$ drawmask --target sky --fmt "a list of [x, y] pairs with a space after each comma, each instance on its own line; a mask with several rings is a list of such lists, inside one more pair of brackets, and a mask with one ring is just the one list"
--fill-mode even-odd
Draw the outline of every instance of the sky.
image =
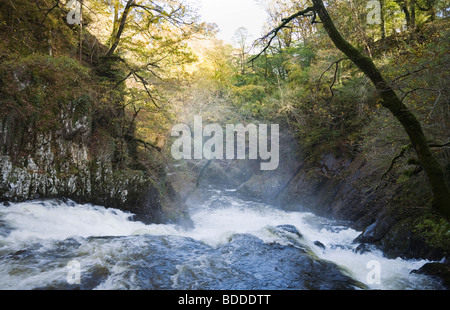
[[257, 4], [256, 0], [198, 0], [200, 7], [200, 13], [203, 21], [217, 24], [220, 31], [217, 36], [220, 39], [232, 44], [233, 42], [233, 36], [237, 29], [241, 27], [246, 27], [252, 41], [262, 36], [263, 26], [267, 18], [267, 13]]

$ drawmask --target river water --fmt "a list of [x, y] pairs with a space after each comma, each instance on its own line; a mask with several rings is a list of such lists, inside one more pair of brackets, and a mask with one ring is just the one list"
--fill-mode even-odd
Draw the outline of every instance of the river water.
[[409, 273], [428, 262], [417, 260], [387, 259], [376, 249], [357, 250], [359, 245], [352, 242], [361, 233], [349, 228], [346, 223], [328, 220], [307, 212], [286, 212], [264, 204], [240, 199], [234, 196], [232, 191], [210, 189], [204, 193], [207, 198], [191, 207], [190, 213], [195, 228], [187, 229], [174, 225], [148, 225], [132, 221], [132, 215], [121, 211], [92, 205], [81, 205], [65, 200], [39, 200], [0, 206], [0, 289], [105, 289], [109, 290], [136, 289], [190, 290], [195, 289], [236, 290], [339, 289], [422, 289], [441, 289], [441, 284], [431, 277]]

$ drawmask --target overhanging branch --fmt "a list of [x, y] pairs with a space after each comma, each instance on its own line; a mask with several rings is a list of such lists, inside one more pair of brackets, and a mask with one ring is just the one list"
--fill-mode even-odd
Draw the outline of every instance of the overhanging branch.
[[321, 80], [326, 72], [327, 72], [334, 66], [336, 66], [334, 75], [334, 79], [331, 85], [330, 86], [330, 90], [333, 98], [334, 94], [333, 88], [336, 82], [339, 68], [339, 63], [343, 61], [349, 59], [346, 57], [344, 58], [342, 58], [334, 62], [323, 72], [319, 78], [318, 82], [318, 86], [320, 84]]
[[162, 152], [161, 148], [153, 144], [138, 138], [133, 138], [134, 141], [142, 145], [145, 149], [149, 150], [153, 150], [151, 149], [158, 151], [160, 153]]
[[150, 92], [150, 91], [147, 86], [148, 82], [140, 75], [136, 72], [133, 72], [133, 76], [141, 81], [141, 83], [143, 86], [148, 96], [156, 108], [161, 109], [161, 108], [156, 102], [156, 101]]
[[[304, 10], [298, 12], [294, 14], [289, 17], [282, 19], [282, 23], [277, 27], [275, 28], [263, 37], [255, 41], [253, 45], [253, 47], [257, 44], [266, 40], [269, 39], [269, 40], [261, 52], [259, 53], [248, 62], [252, 62], [258, 58], [267, 51], [273, 41], [281, 30], [289, 27], [288, 24], [293, 20], [297, 18], [302, 16], [305, 17], [313, 17], [313, 22], [315, 22], [316, 16], [316, 14], [313, 7], [309, 7]], [[308, 13], [314, 13], [309, 15]]]
[[[39, 24], [43, 25], [46, 20], [48, 16], [54, 9], [59, 8], [61, 7], [59, 5], [61, 0], [57, 0], [53, 7], [52, 7], [46, 11], [45, 15], [41, 23]], [[39, 9], [39, 6], [36, 2], [36, 4], [38, 7]]]

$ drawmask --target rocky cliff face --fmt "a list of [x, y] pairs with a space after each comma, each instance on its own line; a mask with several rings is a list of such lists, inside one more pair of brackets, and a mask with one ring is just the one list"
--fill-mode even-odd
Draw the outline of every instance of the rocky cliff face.
[[160, 221], [164, 219], [161, 206], [161, 200], [157, 174], [144, 167], [138, 169], [137, 148], [132, 139], [133, 132], [125, 134], [122, 127], [116, 124], [128, 124], [129, 120], [114, 100], [107, 105], [99, 105], [97, 100], [107, 100], [108, 96], [94, 88], [99, 86], [91, 79], [87, 70], [68, 57], [50, 57], [34, 55], [17, 62], [3, 62], [0, 66], [0, 201], [20, 201], [41, 198], [68, 198], [84, 203], [91, 203], [116, 208], [136, 214], [136, 219], [147, 223]]
[[[136, 214], [136, 220], [147, 222], [159, 222], [162, 217], [159, 191], [152, 180], [142, 171], [114, 167], [112, 151], [114, 144], [109, 151], [102, 142], [102, 150], [96, 150], [92, 143], [93, 138], [92, 126], [90, 115], [86, 114], [76, 120], [71, 116], [66, 116], [61, 120], [61, 129], [54, 131], [40, 132], [26, 124], [15, 124], [11, 117], [4, 117], [0, 121], [0, 201], [20, 201], [41, 198], [68, 198], [80, 202], [98, 204], [131, 212]], [[96, 144], [100, 142], [97, 137]]]
[[[166, 184], [161, 166], [156, 155], [142, 152], [136, 145], [134, 119], [126, 109], [125, 86], [118, 84], [114, 77], [124, 74], [111, 65], [107, 66], [100, 61], [108, 49], [95, 36], [85, 29], [81, 36], [78, 28], [68, 24], [65, 19], [67, 14], [61, 6], [55, 6], [47, 12], [39, 9], [54, 6], [48, 1], [38, 4], [28, 1], [4, 2], [0, 2], [0, 37], [0, 137], [0, 202], [53, 198], [67, 198], [82, 203], [90, 203], [116, 208], [136, 214], [135, 219], [148, 223], [164, 221], [175, 216], [164, 211], [163, 202], [171, 203], [176, 194], [161, 197]], [[87, 24], [91, 21], [87, 12], [84, 17]]]

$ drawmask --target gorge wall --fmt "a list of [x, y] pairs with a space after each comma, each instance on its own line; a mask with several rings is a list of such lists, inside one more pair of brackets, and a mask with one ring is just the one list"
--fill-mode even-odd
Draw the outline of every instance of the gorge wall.
[[[47, 132], [40, 132], [27, 124], [19, 124], [11, 117], [5, 117], [0, 120], [0, 200], [9, 202], [29, 200], [41, 198], [67, 198], [82, 203], [91, 203], [116, 208], [136, 214], [136, 219], [147, 223], [154, 222], [160, 222], [163, 218], [161, 211], [161, 199], [158, 188], [154, 181], [144, 170], [134, 170], [124, 167], [119, 167], [114, 164], [114, 150], [116, 146], [112, 136], [104, 136], [102, 141], [95, 137], [95, 144], [93, 136], [99, 133], [93, 131], [89, 113], [75, 120], [72, 115], [60, 121], [62, 125], [59, 130]], [[75, 106], [73, 112], [78, 111]]]
[[[27, 1], [4, 2], [0, 2], [0, 19], [5, 22], [0, 25], [0, 143], [0, 201], [5, 203], [36, 199], [72, 199], [79, 203], [90, 203], [123, 210], [137, 215], [133, 219], [148, 223], [176, 220], [176, 193], [164, 194], [168, 185], [165, 179], [164, 167], [157, 151], [147, 152], [138, 147], [135, 120], [126, 109], [126, 87], [118, 84], [115, 78], [122, 79], [123, 72], [116, 67], [121, 57], [105, 60], [104, 56], [108, 47], [101, 43], [97, 37], [86, 30], [80, 36], [80, 29], [67, 23], [65, 9], [57, 4], [47, 12], [39, 8], [50, 8], [55, 4], [47, 0], [40, 4]], [[92, 20], [86, 13], [86, 24]]]

